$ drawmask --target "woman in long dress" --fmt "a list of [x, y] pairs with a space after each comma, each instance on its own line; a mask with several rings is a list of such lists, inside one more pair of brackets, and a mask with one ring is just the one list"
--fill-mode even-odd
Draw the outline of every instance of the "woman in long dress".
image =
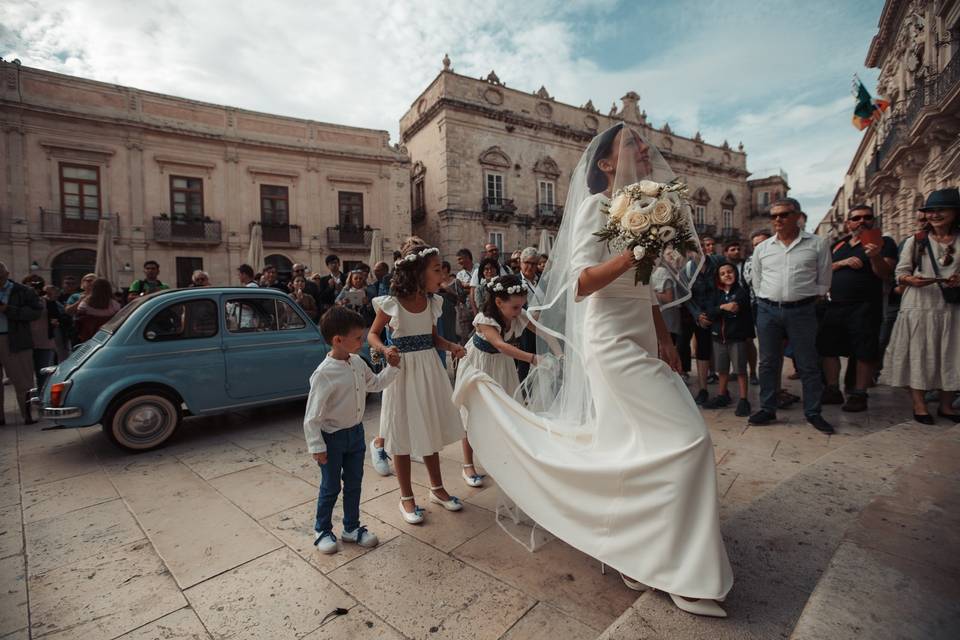
[[[527, 406], [522, 405], [486, 376], [474, 370], [461, 371], [453, 400], [466, 410], [468, 437], [488, 473], [494, 477], [503, 492], [529, 517], [564, 541], [620, 571], [629, 587], [665, 590], [679, 608], [701, 615], [726, 616], [717, 602], [723, 600], [734, 581], [719, 527], [715, 461], [711, 440], [700, 413], [677, 372], [679, 359], [649, 285], [635, 285], [632, 252], [613, 253], [593, 235], [606, 224], [602, 208], [617, 188], [645, 179], [667, 182], [673, 175], [656, 149], [644, 142], [640, 133], [621, 124], [595, 137], [571, 178], [564, 218], [545, 277], [546, 303], [539, 310], [539, 326], [565, 340], [563, 363], [551, 369], [539, 366], [526, 391]], [[688, 296], [689, 282], [680, 287], [682, 266], [677, 272], [679, 304]]]

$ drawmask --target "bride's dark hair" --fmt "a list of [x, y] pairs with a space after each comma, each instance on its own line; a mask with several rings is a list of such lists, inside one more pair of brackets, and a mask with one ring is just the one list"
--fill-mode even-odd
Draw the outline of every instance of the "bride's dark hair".
[[617, 135], [623, 127], [623, 123], [619, 123], [605, 131], [599, 135], [596, 149], [588, 167], [587, 176], [587, 182], [589, 190], [591, 194], [601, 193], [609, 187], [607, 175], [596, 165], [599, 161], [610, 157], [614, 141]]

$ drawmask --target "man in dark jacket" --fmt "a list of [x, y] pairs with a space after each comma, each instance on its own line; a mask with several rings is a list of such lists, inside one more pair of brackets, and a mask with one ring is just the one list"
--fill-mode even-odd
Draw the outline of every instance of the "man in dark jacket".
[[[27, 396], [33, 384], [33, 365], [32, 352], [33, 344], [30, 323], [39, 318], [44, 307], [38, 296], [31, 288], [15, 282], [9, 278], [9, 272], [4, 264], [0, 262], [0, 379], [5, 374], [9, 377], [15, 389], [18, 402], [25, 424], [33, 423], [27, 403]], [[2, 388], [0, 390], [0, 425], [5, 423]]]

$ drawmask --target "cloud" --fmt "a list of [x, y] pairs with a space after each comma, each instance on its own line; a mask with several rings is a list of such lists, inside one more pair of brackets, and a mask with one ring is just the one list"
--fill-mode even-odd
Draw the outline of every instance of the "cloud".
[[533, 91], [543, 84], [560, 101], [581, 105], [591, 98], [601, 111], [631, 88], [642, 95], [641, 105], [658, 126], [668, 119], [675, 131], [689, 135], [700, 129], [709, 142], [745, 142], [750, 168], [780, 166], [789, 172], [794, 193], [809, 200], [811, 217], [826, 209], [860, 138], [843, 111], [853, 109], [848, 94], [850, 74], [859, 70], [883, 0], [868, 0], [869, 8], [819, 0], [799, 4], [780, 0], [759, 4], [745, 0], [683, 0], [667, 4], [608, 0], [488, 0], [482, 3], [455, 0], [418, 3], [344, 0], [276, 2], [268, 8], [258, 2], [169, 0], [139, 4], [125, 0], [27, 0], [0, 4], [0, 56], [21, 59], [25, 65], [216, 103], [305, 118], [388, 130], [396, 138], [399, 118], [438, 72], [444, 53], [449, 53], [458, 72], [479, 77], [494, 69], [510, 87]]

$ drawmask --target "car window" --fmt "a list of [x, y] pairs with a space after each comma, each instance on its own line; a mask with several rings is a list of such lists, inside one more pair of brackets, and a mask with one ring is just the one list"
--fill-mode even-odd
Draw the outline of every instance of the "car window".
[[248, 298], [229, 300], [225, 303], [225, 314], [227, 330], [231, 333], [243, 333], [273, 331], [278, 331], [277, 310], [274, 297], [267, 298]]
[[158, 341], [205, 338], [217, 335], [218, 331], [217, 305], [213, 300], [205, 299], [185, 301], [169, 305], [160, 310], [151, 318], [144, 331], [144, 338], [150, 341]]
[[303, 319], [290, 303], [282, 300], [277, 300], [278, 311], [277, 315], [279, 319], [280, 329], [283, 330], [302, 329], [306, 326]]

